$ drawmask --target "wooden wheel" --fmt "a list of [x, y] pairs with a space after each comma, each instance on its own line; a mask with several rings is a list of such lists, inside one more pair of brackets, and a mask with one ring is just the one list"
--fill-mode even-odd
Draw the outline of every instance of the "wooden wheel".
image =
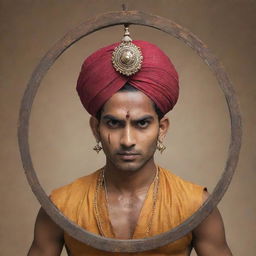
[[[172, 242], [182, 237], [194, 229], [213, 209], [219, 202], [228, 188], [238, 161], [241, 143], [242, 130], [240, 112], [235, 93], [231, 83], [223, 67], [214, 55], [210, 51], [205, 44], [194, 35], [184, 28], [170, 20], [157, 16], [137, 11], [123, 11], [102, 14], [85, 22], [69, 32], [51, 48], [41, 60], [32, 75], [28, 84], [21, 103], [18, 130], [18, 136], [20, 152], [26, 176], [32, 190], [40, 203], [49, 216], [66, 232], [76, 239], [98, 249], [113, 252], [139, 252], [157, 248]], [[181, 40], [192, 48], [204, 61], [209, 67], [216, 77], [221, 88], [225, 96], [229, 110], [231, 125], [231, 136], [228, 155], [224, 171], [213, 192], [208, 199], [200, 209], [184, 222], [175, 228], [167, 232], [145, 239], [122, 240], [106, 238], [96, 235], [85, 230], [72, 222], [61, 213], [50, 200], [40, 184], [33, 166], [30, 152], [28, 139], [30, 114], [33, 102], [41, 81], [49, 69], [60, 55], [73, 44], [80, 39], [98, 30], [111, 26], [122, 24], [135, 24], [152, 27], [167, 33]]]

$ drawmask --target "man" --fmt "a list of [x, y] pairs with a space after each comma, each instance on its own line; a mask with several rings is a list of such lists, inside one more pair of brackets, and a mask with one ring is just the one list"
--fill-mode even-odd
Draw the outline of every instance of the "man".
[[[189, 217], [201, 206], [208, 195], [205, 188], [181, 179], [167, 170], [156, 165], [154, 158], [156, 148], [162, 152], [165, 148], [163, 141], [169, 126], [169, 120], [165, 115], [177, 102], [179, 89], [177, 72], [168, 57], [155, 45], [142, 41], [131, 41], [127, 27], [122, 44], [117, 43], [98, 50], [86, 59], [83, 65], [78, 79], [77, 90], [85, 109], [91, 114], [90, 125], [97, 143], [94, 149], [98, 152], [103, 149], [106, 156], [106, 163], [104, 167], [91, 174], [53, 191], [50, 197], [56, 206], [71, 220], [91, 232], [107, 237], [122, 239], [132, 239], [149, 237], [169, 230], [180, 224]], [[135, 255], [190, 255], [193, 247], [200, 256], [227, 256], [232, 254], [226, 243], [223, 224], [219, 211], [215, 209], [201, 224], [190, 233], [175, 242], [154, 250]], [[41, 208], [36, 221], [34, 240], [28, 254], [30, 256], [55, 256], [60, 255], [64, 244], [69, 255], [75, 256], [94, 255], [128, 255], [119, 253], [109, 253], [95, 249], [72, 238], [53, 222]]]

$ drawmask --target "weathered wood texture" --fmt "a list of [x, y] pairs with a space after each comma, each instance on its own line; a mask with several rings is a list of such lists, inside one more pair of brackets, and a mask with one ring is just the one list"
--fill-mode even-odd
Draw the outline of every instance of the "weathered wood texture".
[[[21, 103], [18, 128], [18, 132], [19, 146], [24, 169], [28, 181], [35, 195], [42, 206], [51, 218], [65, 231], [78, 240], [99, 249], [114, 252], [140, 252], [156, 248], [165, 245], [178, 239], [185, 235], [196, 227], [203, 219], [207, 217], [223, 196], [229, 185], [238, 161], [240, 149], [242, 132], [240, 112], [235, 93], [231, 83], [221, 64], [202, 41], [183, 27], [167, 19], [157, 16], [137, 11], [123, 11], [102, 14], [85, 22], [69, 32], [51, 48], [41, 60], [35, 69], [28, 84]], [[152, 27], [167, 33], [181, 40], [192, 48], [204, 61], [209, 67], [216, 77], [221, 88], [225, 96], [229, 111], [231, 123], [231, 135], [228, 155], [224, 171], [213, 192], [203, 206], [193, 215], [179, 226], [169, 231], [156, 236], [145, 239], [131, 240], [121, 240], [105, 238], [91, 233], [85, 230], [67, 219], [51, 202], [41, 186], [36, 175], [31, 158], [28, 139], [29, 131], [29, 122], [30, 114], [33, 102], [41, 81], [51, 66], [59, 56], [75, 42], [89, 34], [101, 29], [120, 24], [135, 24]]]

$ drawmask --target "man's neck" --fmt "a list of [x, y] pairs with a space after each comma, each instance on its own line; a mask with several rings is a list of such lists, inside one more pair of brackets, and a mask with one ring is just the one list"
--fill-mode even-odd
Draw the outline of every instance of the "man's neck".
[[126, 195], [136, 194], [148, 189], [148, 188], [153, 181], [155, 177], [157, 169], [153, 159], [149, 160], [143, 167], [135, 171], [126, 171], [115, 168], [112, 163], [107, 162], [104, 171], [105, 180], [107, 184], [108, 191], [115, 193], [128, 194]]

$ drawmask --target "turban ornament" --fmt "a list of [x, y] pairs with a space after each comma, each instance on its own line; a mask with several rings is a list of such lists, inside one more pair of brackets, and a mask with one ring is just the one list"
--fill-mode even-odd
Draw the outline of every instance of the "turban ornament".
[[132, 40], [129, 35], [128, 27], [125, 27], [125, 32], [122, 41], [105, 47], [98, 50], [85, 59], [80, 72], [77, 83], [77, 92], [84, 107], [91, 115], [96, 116], [98, 112], [109, 98], [119, 90], [127, 83], [128, 83], [143, 93], [151, 99], [164, 114], [171, 110], [177, 102], [179, 93], [179, 84], [178, 75], [174, 66], [166, 54], [155, 45], [145, 41], [137, 40]]
[[139, 47], [132, 43], [132, 40], [129, 35], [130, 35], [129, 31], [127, 26], [125, 26], [125, 32], [124, 37], [121, 44], [119, 46], [115, 47], [114, 51], [112, 55], [112, 62], [115, 69], [117, 71], [124, 75], [129, 76], [134, 74], [140, 70], [143, 57], [141, 51]]

